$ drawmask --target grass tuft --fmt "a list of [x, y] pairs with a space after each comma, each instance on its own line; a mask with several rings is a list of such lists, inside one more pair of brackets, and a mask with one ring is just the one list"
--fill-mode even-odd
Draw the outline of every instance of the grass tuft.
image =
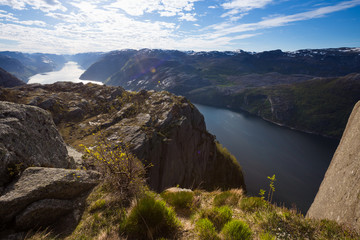
[[200, 213], [200, 217], [203, 218], [208, 218], [214, 225], [217, 231], [220, 231], [223, 226], [229, 221], [231, 220], [232, 216], [232, 211], [230, 207], [228, 206], [224, 206], [220, 207], [216, 207], [209, 209], [205, 209]]
[[238, 203], [242, 195], [242, 193], [241, 191], [229, 190], [230, 191], [226, 191], [222, 192], [214, 197], [214, 205], [218, 207], [225, 205], [236, 206]]
[[243, 198], [240, 203], [240, 207], [243, 211], [248, 212], [254, 212], [258, 210], [263, 210], [269, 207], [270, 207], [269, 203], [261, 198], [257, 197], [246, 197], [248, 198]]
[[195, 229], [198, 234], [199, 239], [202, 240], [216, 240], [220, 239], [218, 236], [214, 226], [212, 222], [207, 218], [200, 218], [196, 223]]
[[244, 222], [240, 220], [233, 220], [225, 224], [221, 232], [222, 235], [224, 240], [248, 240], [252, 239], [252, 234], [251, 230], [248, 225]]
[[175, 192], [167, 191], [163, 191], [165, 192], [161, 193], [161, 197], [169, 204], [174, 207], [177, 212], [180, 211], [186, 211], [191, 212], [193, 207], [194, 195], [195, 194], [191, 191], [179, 191]]
[[125, 225], [125, 229], [128, 234], [133, 237], [143, 239], [153, 239], [170, 236], [171, 233], [173, 233], [180, 227], [180, 223], [176, 216], [176, 215], [172, 208], [167, 207], [165, 202], [163, 200], [159, 200], [155, 198], [155, 194], [148, 193], [137, 201], [136, 205], [132, 209], [126, 221]]

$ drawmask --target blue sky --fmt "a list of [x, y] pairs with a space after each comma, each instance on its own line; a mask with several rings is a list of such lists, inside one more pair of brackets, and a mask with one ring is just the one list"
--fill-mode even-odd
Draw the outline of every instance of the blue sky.
[[147, 48], [173, 49], [202, 51], [217, 50], [231, 50], [260, 51], [278, 49], [289, 51], [308, 48], [350, 47], [360, 47], [360, 0], [202, 0], [76, 0], [72, 1], [52, 0], [0, 0], [0, 50], [6, 50], [27, 52], [72, 53], [96, 51], [107, 51], [130, 48], [134, 49]]

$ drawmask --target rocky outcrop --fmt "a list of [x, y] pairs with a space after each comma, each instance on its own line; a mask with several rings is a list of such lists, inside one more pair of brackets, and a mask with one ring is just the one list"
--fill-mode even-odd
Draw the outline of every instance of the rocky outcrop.
[[18, 86], [26, 84], [25, 83], [14, 76], [6, 71], [4, 69], [0, 68], [0, 87], [13, 87]]
[[[51, 226], [54, 222], [59, 223], [64, 216], [69, 221], [77, 223], [80, 219], [82, 210], [84, 206], [84, 198], [89, 191], [98, 184], [100, 174], [93, 171], [75, 170], [56, 168], [29, 167], [23, 172], [19, 180], [11, 184], [5, 189], [4, 193], [0, 198], [0, 222], [1, 230], [8, 230], [8, 228], [13, 228], [17, 230], [25, 230], [34, 229]], [[55, 230], [62, 226], [53, 226]]]
[[35, 166], [66, 168], [70, 167], [72, 163], [69, 158], [67, 152], [66, 147], [54, 124], [50, 114], [46, 111], [37, 107], [30, 106], [0, 101], [0, 190], [4, 185], [8, 183], [22, 171], [28, 167]]
[[336, 151], [313, 203], [310, 208], [307, 214], [307, 217], [319, 219], [330, 219], [351, 227], [360, 232], [360, 101], [355, 106], [349, 119], [344, 133], [340, 143]]
[[[35, 105], [44, 107], [43, 103], [53, 99], [53, 105], [47, 108], [52, 114], [62, 135], [66, 142], [79, 150], [79, 144], [90, 145], [95, 143], [96, 136], [101, 135], [113, 143], [122, 141], [128, 144], [134, 153], [147, 165], [151, 163], [152, 167], [148, 168], [148, 181], [152, 189], [159, 191], [178, 184], [182, 187], [202, 187], [208, 189], [220, 187], [224, 188], [245, 187], [243, 176], [239, 164], [224, 156], [218, 148], [215, 141], [215, 137], [207, 132], [203, 116], [186, 98], [176, 96], [167, 92], [141, 91], [137, 93], [124, 91], [121, 87], [110, 87], [91, 84], [56, 83], [51, 85], [29, 85], [12, 89], [6, 89], [2, 95], [3, 99], [12, 99], [12, 101]], [[70, 119], [69, 114], [75, 107], [82, 110], [82, 114]]]

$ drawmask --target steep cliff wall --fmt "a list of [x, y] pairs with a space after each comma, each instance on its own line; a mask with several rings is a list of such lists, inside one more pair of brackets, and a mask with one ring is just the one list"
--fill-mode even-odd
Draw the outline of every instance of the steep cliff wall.
[[154, 166], [148, 169], [149, 183], [152, 189], [159, 191], [178, 184], [182, 187], [201, 187], [207, 189], [245, 187], [244, 180], [240, 166], [229, 157], [224, 155], [218, 148], [215, 141], [215, 137], [207, 132], [203, 116], [185, 97], [178, 97], [167, 92], [142, 91], [137, 93], [124, 91], [121, 87], [110, 87], [91, 84], [56, 83], [51, 85], [29, 85], [12, 89], [4, 89], [0, 99], [34, 105], [50, 111], [65, 141], [74, 147], [79, 149], [79, 143], [89, 146], [95, 143], [96, 135], [100, 134], [115, 143], [122, 141], [128, 143], [134, 153], [143, 161]]
[[310, 208], [307, 214], [307, 217], [320, 219], [330, 219], [347, 225], [355, 229], [360, 233], [360, 101], [355, 106], [349, 119], [344, 133], [340, 143], [336, 151], [313, 203]]

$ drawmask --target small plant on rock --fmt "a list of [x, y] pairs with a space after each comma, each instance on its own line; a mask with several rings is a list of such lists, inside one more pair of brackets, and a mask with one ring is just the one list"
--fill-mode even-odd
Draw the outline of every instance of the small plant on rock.
[[272, 177], [269, 176], [267, 177], [270, 181], [269, 188], [268, 197], [268, 201], [271, 202], [272, 202], [273, 195], [275, 191], [274, 181], [275, 182], [276, 180], [275, 175], [274, 173]]
[[113, 143], [109, 141], [100, 133], [96, 146], [92, 147], [88, 147], [81, 145], [79, 145], [85, 149], [85, 153], [84, 157], [88, 166], [94, 166], [103, 176], [106, 183], [110, 186], [112, 191], [115, 191], [122, 195], [125, 199], [130, 197], [141, 191], [145, 183], [144, 174], [145, 176], [145, 168], [138, 158], [130, 152], [128, 144], [122, 143]]

